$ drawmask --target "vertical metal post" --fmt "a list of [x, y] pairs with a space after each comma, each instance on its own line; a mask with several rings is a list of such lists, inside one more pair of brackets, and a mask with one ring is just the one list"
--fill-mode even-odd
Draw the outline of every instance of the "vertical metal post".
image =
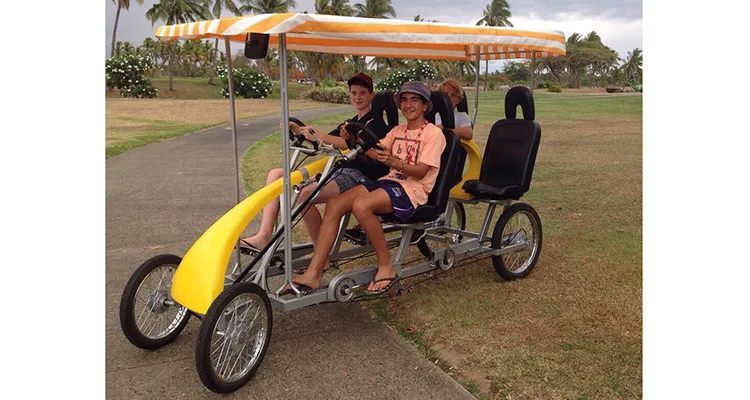
[[475, 86], [474, 107], [472, 121], [472, 126], [474, 126], [478, 112], [479, 94], [480, 65], [480, 46], [476, 46], [476, 59], [475, 57], [476, 64], [475, 73], [476, 71], [475, 78]]
[[[230, 121], [232, 130], [233, 150], [234, 167], [235, 187], [235, 193], [236, 203], [239, 203], [240, 197], [239, 187], [240, 185], [238, 155], [237, 132], [235, 114], [235, 100], [233, 86], [233, 81], [231, 59], [231, 51], [230, 40], [227, 36], [225, 39], [225, 49], [227, 57], [227, 63], [228, 85], [230, 104]], [[235, 247], [236, 259], [236, 263], [232, 272], [233, 275], [239, 270], [241, 253], [240, 252], [239, 237]]]
[[282, 221], [284, 229], [284, 249], [285, 281], [291, 284], [292, 259], [291, 228], [291, 199], [289, 153], [290, 147], [289, 143], [288, 104], [286, 42], [286, 34], [281, 32], [278, 36], [278, 43], [280, 67], [280, 87], [282, 130], [281, 140], [282, 146], [283, 189], [281, 203], [282, 217]]
[[530, 91], [533, 93], [535, 86], [535, 63], [536, 59], [535, 54], [536, 56], [536, 52], [535, 49], [532, 53], [530, 71]]

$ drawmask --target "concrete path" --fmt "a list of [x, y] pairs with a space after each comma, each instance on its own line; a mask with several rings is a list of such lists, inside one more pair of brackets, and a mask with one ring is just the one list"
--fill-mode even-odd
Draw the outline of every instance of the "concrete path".
[[[108, 400], [233, 398], [254, 399], [474, 399], [472, 395], [441, 370], [425, 359], [412, 346], [378, 320], [372, 318], [356, 304], [339, 303], [316, 306], [286, 313], [274, 312], [274, 323], [270, 346], [258, 373], [246, 386], [227, 396], [215, 395], [203, 386], [196, 373], [194, 356], [199, 320], [193, 317], [186, 329], [172, 344], [155, 351], [144, 351], [128, 343], [119, 326], [119, 301], [124, 285], [134, 270], [148, 258], [163, 253], [182, 255], [200, 234], [235, 204], [231, 131], [226, 125], [134, 149], [106, 160], [106, 395]], [[278, 129], [278, 115], [238, 122], [238, 143], [241, 154], [256, 140]], [[290, 113], [304, 121], [323, 115], [350, 111], [349, 105]]]

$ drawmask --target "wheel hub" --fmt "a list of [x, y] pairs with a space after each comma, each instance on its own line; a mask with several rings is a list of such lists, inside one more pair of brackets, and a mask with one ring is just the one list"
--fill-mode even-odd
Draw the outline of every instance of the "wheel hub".
[[150, 310], [154, 313], [162, 313], [169, 309], [169, 305], [166, 303], [169, 297], [166, 290], [159, 290], [151, 293], [148, 299], [147, 303]]

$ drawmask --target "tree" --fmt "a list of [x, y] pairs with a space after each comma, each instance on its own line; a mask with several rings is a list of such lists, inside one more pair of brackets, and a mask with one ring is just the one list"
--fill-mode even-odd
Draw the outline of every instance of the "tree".
[[[213, 3], [212, 12], [215, 17], [220, 20], [223, 8], [227, 9], [235, 15], [241, 15], [240, 9], [236, 5], [233, 0], [214, 0]], [[218, 38], [215, 39], [213, 52], [211, 52], [209, 72], [209, 77], [208, 84], [212, 85], [214, 84], [215, 66], [216, 54], [218, 50]]]
[[397, 16], [395, 10], [391, 4], [391, 0], [366, 0], [364, 4], [358, 3], [353, 6], [357, 17], [373, 18], [388, 19], [387, 14], [394, 18]]
[[[130, 0], [111, 0], [117, 4], [117, 9], [114, 24], [112, 36], [111, 48], [110, 57], [115, 57], [115, 50], [116, 36], [121, 8], [129, 9], [130, 5]], [[135, 0], [139, 4], [143, 4], [144, 0]]]
[[[162, 20], [168, 25], [173, 25], [198, 20], [210, 19], [210, 13], [207, 6], [206, 0], [158, 0], [146, 13], [146, 17], [150, 20], [153, 26], [158, 20]], [[169, 60], [169, 90], [173, 91], [173, 77], [174, 71], [173, 48], [176, 46], [169, 46], [170, 53]]]
[[[509, 20], [511, 13], [509, 4], [507, 0], [493, 0], [489, 5], [488, 4], [483, 12], [483, 18], [478, 21], [475, 25], [482, 25], [500, 27], [513, 27], [513, 24]], [[488, 62], [490, 60], [485, 60], [485, 75], [484, 90], [487, 90]]]
[[516, 83], [529, 82], [530, 78], [530, 66], [528, 62], [522, 61], [512, 61], [505, 64], [503, 72], [511, 82]]
[[239, 0], [244, 5], [239, 9], [240, 13], [251, 12], [255, 14], [276, 13], [285, 13], [289, 11], [289, 9], [296, 7], [296, 0]]
[[637, 84], [642, 82], [642, 50], [636, 47], [632, 52], [628, 52], [624, 63], [622, 66], [623, 71], [628, 84], [633, 85]]
[[548, 57], [539, 60], [539, 69], [547, 72], [564, 87], [580, 88], [581, 78], [589, 74], [599, 81], [607, 81], [613, 70], [617, 68], [619, 59], [616, 52], [602, 43], [599, 35], [592, 31], [585, 37], [577, 33], [570, 34], [566, 42], [566, 56]]
[[354, 10], [350, 4], [349, 5], [349, 0], [315, 0], [315, 12], [318, 14], [336, 15], [345, 16], [350, 16], [354, 14]]

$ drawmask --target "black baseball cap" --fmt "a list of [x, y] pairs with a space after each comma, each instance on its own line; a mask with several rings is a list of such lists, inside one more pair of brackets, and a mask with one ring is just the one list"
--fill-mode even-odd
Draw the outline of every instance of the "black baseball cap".
[[358, 84], [362, 86], [367, 88], [369, 92], [373, 93], [373, 83], [372, 78], [363, 72], [359, 72], [350, 78], [347, 82], [349, 87], [353, 84]]

